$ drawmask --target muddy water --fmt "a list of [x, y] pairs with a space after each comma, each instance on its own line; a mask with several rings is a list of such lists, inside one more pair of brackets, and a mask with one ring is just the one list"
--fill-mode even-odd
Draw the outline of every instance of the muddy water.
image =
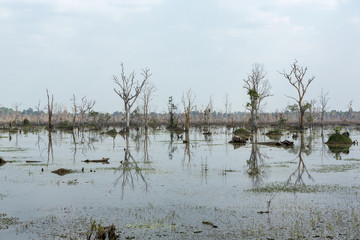
[[[0, 239], [85, 239], [90, 227], [90, 220], [101, 221], [102, 226], [115, 225], [121, 238], [186, 239], [225, 238], [229, 239], [254, 238], [331, 238], [338, 239], [359, 238], [360, 200], [359, 196], [360, 148], [356, 145], [344, 152], [332, 153], [324, 143], [333, 129], [324, 129], [322, 138], [321, 129], [308, 130], [293, 140], [294, 133], [286, 131], [280, 139], [294, 141], [294, 148], [285, 148], [262, 145], [258, 143], [273, 141], [264, 135], [267, 129], [261, 129], [256, 138], [257, 143], [249, 141], [246, 145], [235, 147], [227, 142], [231, 140], [231, 132], [223, 128], [213, 128], [211, 136], [205, 136], [201, 131], [193, 130], [189, 133], [189, 144], [184, 144], [183, 140], [165, 130], [149, 131], [147, 135], [133, 130], [128, 138], [118, 135], [114, 138], [108, 135], [86, 132], [75, 136], [75, 142], [72, 134], [61, 132], [48, 133], [44, 130], [34, 133], [0, 133], [0, 154], [8, 163], [0, 167]], [[348, 127], [352, 140], [360, 140], [360, 131]], [[72, 173], [62, 176], [51, 173], [60, 168], [71, 169]], [[97, 160], [110, 157], [109, 164], [82, 162], [86, 160]]]

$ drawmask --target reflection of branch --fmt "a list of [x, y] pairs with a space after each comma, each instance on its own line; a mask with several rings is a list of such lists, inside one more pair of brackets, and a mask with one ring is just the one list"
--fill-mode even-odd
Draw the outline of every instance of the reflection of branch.
[[124, 195], [124, 191], [126, 184], [127, 186], [128, 184], [133, 191], [135, 187], [134, 180], [134, 176], [132, 171], [135, 170], [134, 174], [135, 173], [136, 177], [140, 177], [143, 182], [144, 182], [145, 186], [145, 191], [148, 192], [148, 184], [142, 172], [142, 170], [138, 165], [136, 161], [131, 154], [128, 147], [125, 150], [124, 161], [121, 162], [121, 166], [115, 171], [121, 171], [121, 173], [119, 177], [115, 180], [114, 186], [116, 186], [120, 181], [121, 179], [122, 199]]
[[287, 181], [288, 184], [291, 181], [292, 177], [296, 176], [295, 182], [295, 186], [299, 184], [301, 185], [305, 185], [304, 181], [303, 180], [303, 174], [306, 173], [307, 173], [309, 180], [310, 178], [313, 182], [314, 180], [308, 171], [302, 157], [302, 148], [300, 148], [299, 155], [299, 161], [297, 169], [290, 175]]
[[174, 152], [177, 150], [177, 146], [173, 146], [174, 136], [173, 132], [171, 132], [170, 135], [170, 142], [168, 146], [168, 152], [169, 160], [172, 160]]
[[48, 156], [47, 163], [49, 163], [50, 158], [50, 154], [51, 156], [52, 161], [54, 160], [54, 156], [53, 153], [54, 153], [53, 149], [52, 140], [51, 130], [49, 130], [48, 135]]
[[265, 155], [260, 153], [260, 150], [257, 143], [257, 139], [256, 135], [257, 133], [255, 131], [255, 135], [253, 139], [252, 137], [252, 148], [250, 157], [248, 161], [247, 160], [248, 166], [249, 167], [247, 171], [247, 172], [249, 176], [253, 180], [253, 184], [256, 185], [262, 182], [262, 175], [264, 175], [264, 165], [263, 167], [264, 158], [269, 158]]

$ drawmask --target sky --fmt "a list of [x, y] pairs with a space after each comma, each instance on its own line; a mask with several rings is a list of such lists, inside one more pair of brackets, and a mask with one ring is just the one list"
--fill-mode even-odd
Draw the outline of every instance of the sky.
[[181, 97], [189, 88], [194, 93], [197, 109], [202, 110], [212, 97], [215, 111], [224, 111], [225, 94], [229, 95], [232, 111], [244, 111], [248, 99], [243, 81], [250, 72], [254, 63], [263, 64], [274, 95], [266, 99], [267, 103], [265, 111], [269, 112], [283, 109], [295, 101], [285, 96], [296, 96], [297, 92], [278, 71], [290, 71], [290, 66], [296, 58], [299, 65], [308, 68], [307, 78], [315, 76], [305, 96], [305, 100], [318, 99], [322, 89], [329, 94], [329, 109], [345, 110], [352, 99], [354, 111], [360, 110], [359, 88], [360, 48], [360, 1], [354, 0], [175, 0], [0, 0], [0, 106], [6, 107], [21, 104], [20, 109], [33, 108], [40, 102], [44, 108], [46, 104], [46, 89], [53, 95], [55, 103], [71, 111], [71, 99], [74, 94], [78, 100], [85, 96], [96, 101], [95, 110], [102, 112], [123, 111], [123, 103], [114, 91], [113, 75], [120, 76], [121, 70], [120, 64], [124, 63], [126, 75], [134, 71], [137, 79], [142, 80], [141, 69], [150, 68], [152, 75], [149, 79], [156, 87], [151, 106], [151, 111], [166, 112], [168, 97], [173, 96], [174, 102], [181, 108]]

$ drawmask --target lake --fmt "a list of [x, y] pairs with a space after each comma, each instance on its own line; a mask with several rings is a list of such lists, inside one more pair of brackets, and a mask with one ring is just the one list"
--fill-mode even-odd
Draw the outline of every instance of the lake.
[[[179, 136], [164, 129], [145, 132], [132, 130], [128, 137], [119, 135], [115, 137], [94, 132], [79, 133], [74, 136], [70, 133], [57, 131], [50, 134], [45, 129], [35, 132], [0, 132], [0, 156], [8, 162], [0, 167], [0, 239], [85, 239], [89, 235], [91, 222], [96, 221], [96, 225], [104, 227], [114, 224], [121, 239], [249, 239], [256, 238], [265, 239], [306, 238], [349, 239], [360, 238], [360, 198], [359, 194], [360, 150], [358, 144], [337, 152], [331, 152], [324, 143], [333, 131], [332, 127], [308, 129], [302, 134], [285, 130], [279, 140], [294, 141], [294, 146], [289, 148], [272, 146], [263, 143], [278, 141], [269, 138], [264, 134], [270, 129], [260, 129], [255, 138], [249, 139], [245, 145], [231, 145], [232, 133], [230, 129], [213, 127], [210, 135], [204, 135], [201, 129], [192, 129], [187, 136]], [[352, 140], [360, 140], [360, 131], [354, 127], [346, 127]], [[69, 169], [71, 173], [61, 176], [51, 172], [60, 168]], [[99, 160], [109, 158], [108, 164], [96, 162], [82, 162], [86, 160]], [[187, 138], [189, 143], [183, 143]]]

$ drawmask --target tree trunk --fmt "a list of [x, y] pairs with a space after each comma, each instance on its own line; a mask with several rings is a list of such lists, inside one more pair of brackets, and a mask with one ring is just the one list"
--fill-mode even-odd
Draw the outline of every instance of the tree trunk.
[[126, 122], [126, 132], [129, 132], [130, 130], [130, 111], [127, 105], [125, 105]]
[[305, 109], [302, 108], [304, 107], [300, 107], [300, 129], [304, 129], [304, 123]]

